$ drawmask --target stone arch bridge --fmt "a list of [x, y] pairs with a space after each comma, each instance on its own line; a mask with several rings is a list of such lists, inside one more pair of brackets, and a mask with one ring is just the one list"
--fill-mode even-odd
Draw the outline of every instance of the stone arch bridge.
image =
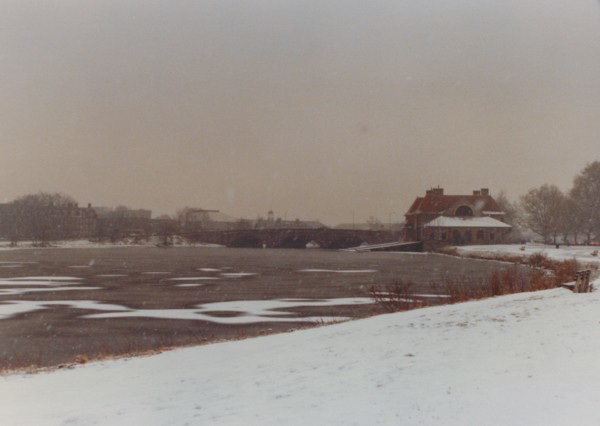
[[184, 236], [196, 241], [204, 243], [220, 244], [229, 247], [306, 248], [307, 244], [313, 242], [322, 248], [333, 249], [340, 249], [359, 246], [364, 243], [375, 244], [398, 241], [398, 234], [387, 231], [353, 230], [345, 230], [323, 228], [319, 229], [263, 229], [210, 231], [206, 230], [189, 233]]

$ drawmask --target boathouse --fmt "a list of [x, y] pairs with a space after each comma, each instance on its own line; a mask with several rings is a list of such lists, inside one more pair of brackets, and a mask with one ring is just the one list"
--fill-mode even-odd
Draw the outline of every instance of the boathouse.
[[446, 195], [443, 188], [428, 189], [424, 197], [417, 197], [405, 215], [406, 221], [405, 234], [407, 239], [417, 241], [423, 241], [426, 246], [476, 244], [493, 244], [503, 242], [512, 227], [504, 222], [505, 214], [490, 194], [487, 188], [473, 191], [471, 195]]

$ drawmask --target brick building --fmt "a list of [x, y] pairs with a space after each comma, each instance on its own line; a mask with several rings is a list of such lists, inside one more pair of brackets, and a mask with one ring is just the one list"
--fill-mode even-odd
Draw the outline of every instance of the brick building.
[[98, 220], [96, 236], [100, 238], [107, 238], [116, 239], [128, 236], [139, 236], [137, 237], [149, 236], [152, 232], [153, 228], [151, 219], [152, 211], [144, 209], [133, 209], [123, 206], [119, 206], [115, 208], [107, 207], [96, 207], [95, 209], [98, 216]]
[[80, 207], [75, 203], [56, 205], [50, 203], [46, 205], [37, 205], [19, 204], [14, 203], [0, 204], [0, 237], [12, 240], [32, 239], [36, 240], [84, 238], [92, 237], [96, 233], [97, 215], [89, 203], [87, 207]]
[[504, 222], [505, 214], [490, 194], [487, 188], [476, 190], [470, 195], [445, 195], [443, 188], [433, 188], [426, 191], [425, 197], [417, 197], [408, 211], [405, 215], [406, 220], [405, 233], [407, 239], [424, 242], [428, 246], [474, 244], [490, 244], [503, 242], [512, 227]]

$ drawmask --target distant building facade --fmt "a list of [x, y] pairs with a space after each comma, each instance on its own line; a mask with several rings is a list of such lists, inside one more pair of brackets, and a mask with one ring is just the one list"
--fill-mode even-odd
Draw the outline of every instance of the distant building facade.
[[490, 194], [487, 188], [476, 190], [470, 195], [445, 195], [443, 188], [433, 188], [426, 191], [425, 197], [417, 197], [406, 214], [405, 238], [409, 240], [422, 241], [428, 246], [447, 245], [482, 244], [489, 244], [502, 243], [513, 228], [504, 222], [505, 214]]
[[180, 214], [179, 219], [179, 223], [180, 227], [183, 232], [195, 232], [205, 230], [229, 230], [236, 229], [240, 220], [217, 210], [212, 210], [196, 208], [189, 208]]
[[96, 237], [116, 239], [128, 236], [147, 236], [151, 234], [153, 230], [152, 220], [151, 222], [152, 211], [144, 209], [131, 209], [124, 206], [120, 206], [115, 208], [105, 207], [95, 207], [98, 217]]
[[257, 229], [321, 229], [328, 227], [317, 220], [301, 220], [297, 218], [293, 220], [288, 220], [280, 218], [281, 217], [276, 218], [274, 213], [271, 209], [267, 215], [266, 219], [260, 217], [255, 220], [250, 222], [252, 228]]
[[0, 237], [15, 241], [33, 239], [43, 240], [60, 239], [87, 238], [95, 235], [97, 223], [97, 216], [95, 211], [89, 203], [87, 207], [79, 207], [75, 202], [62, 205], [55, 205], [51, 203], [46, 205], [23, 205], [14, 203], [0, 204]]

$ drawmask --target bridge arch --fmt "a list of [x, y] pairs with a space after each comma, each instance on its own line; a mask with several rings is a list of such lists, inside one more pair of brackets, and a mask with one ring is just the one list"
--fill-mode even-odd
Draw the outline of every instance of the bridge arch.
[[286, 235], [278, 242], [278, 247], [283, 248], [306, 248], [306, 245], [313, 239], [308, 235]]
[[323, 244], [319, 243], [322, 247], [330, 249], [343, 249], [347, 248], [360, 246], [365, 240], [355, 235], [349, 234], [338, 236], [327, 243]]
[[229, 247], [244, 248], [262, 248], [264, 245], [264, 241], [256, 235], [250, 234], [243, 234], [234, 238], [228, 245]]

